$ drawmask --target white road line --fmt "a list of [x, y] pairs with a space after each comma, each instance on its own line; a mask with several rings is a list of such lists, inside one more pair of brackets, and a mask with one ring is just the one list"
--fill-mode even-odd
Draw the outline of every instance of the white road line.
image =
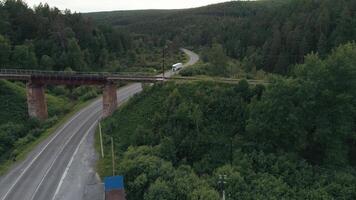
[[71, 122], [75, 120], [78, 116], [89, 108], [91, 107], [86, 107], [88, 108], [84, 109], [77, 114], [67, 123], [58, 131], [57, 132], [55, 136], [50, 140], [36, 156], [22, 172], [20, 175], [11, 186], [9, 189], [1, 199], [1, 200], [5, 200], [6, 198], [13, 189], [14, 187], [22, 177], [28, 170], [38, 158], [46, 149], [57, 137], [65, 128], [71, 124]]
[[[62, 176], [54, 194], [52, 198], [52, 200], [55, 200], [56, 196], [57, 196], [65, 178], [67, 176], [70, 166], [71, 166], [74, 159], [74, 158], [79, 150], [80, 147], [84, 141], [87, 137], [93, 127], [97, 125], [98, 121], [92, 125], [88, 130], [84, 136], [81, 140], [74, 153], [70, 161], [67, 166], [65, 171]], [[120, 103], [119, 102], [119, 106], [127, 100], [131, 98], [132, 95], [138, 93], [141, 88], [129, 88], [131, 89], [135, 89], [134, 91], [130, 91], [130, 90], [125, 92], [125, 94], [129, 92], [131, 92], [131, 94], [129, 94], [129, 96], [124, 97]]]
[[[47, 175], [54, 165], [56, 161], [65, 148], [72, 139], [73, 137], [77, 135], [79, 130], [85, 125], [87, 121], [85, 121], [85, 122], [81, 124], [67, 140], [60, 148], [59, 152], [57, 152], [54, 159], [49, 167], [46, 171], [40, 182], [37, 186], [34, 192], [31, 197], [31, 200], [33, 200], [35, 196]], [[88, 118], [90, 118], [95, 115], [96, 115], [99, 110], [100, 112], [100, 109], [96, 109], [92, 114], [90, 114]]]
[[52, 200], [54, 200], [58, 193], [63, 183], [64, 179], [68, 173], [70, 166], [71, 166], [74, 159], [74, 158], [78, 152], [80, 147], [89, 134], [93, 127], [97, 125], [98, 121], [95, 122], [95, 123], [91, 125], [91, 126], [88, 130], [84, 136], [81, 140], [74, 153], [66, 167], [66, 168], [60, 180], [59, 184], [58, 184], [55, 192], [52, 198]]
[[[56, 134], [42, 149], [36, 156], [28, 165], [25, 169], [22, 170], [22, 172], [11, 186], [9, 189], [1, 199], [1, 200], [5, 200], [5, 199], [13, 189], [22, 177], [33, 164], [38, 158], [47, 148], [58, 136], [65, 128], [77, 118], [79, 117], [79, 115], [86, 111], [92, 106], [95, 104], [96, 104], [101, 100], [97, 99], [99, 100], [96, 100], [87, 107], [85, 108], [75, 115], [74, 116], [72, 119], [62, 126], [62, 128], [58, 130]], [[122, 88], [125, 90], [120, 92], [126, 94], [130, 88], [129, 86]]]
[[[74, 160], [74, 158], [78, 152], [80, 147], [89, 134], [93, 127], [97, 125], [98, 121], [97, 121], [90, 127], [84, 136], [81, 140], [74, 153], [66, 167], [66, 169], [63, 174], [58, 185], [54, 194], [52, 198], [52, 200], [55, 200], [56, 196], [57, 196], [62, 185], [66, 176], [67, 176], [70, 166], [71, 168], [72, 163]], [[136, 94], [142, 89], [140, 88], [127, 88], [130, 89], [134, 89], [134, 91], [129, 91], [131, 90], [124, 92], [126, 93], [130, 92], [129, 96], [123, 98], [119, 105], [123, 105], [121, 104], [132, 97], [132, 95]], [[119, 94], [120, 96], [120, 93]]]
[[[42, 177], [41, 181], [37, 187], [31, 198], [31, 200], [33, 200], [33, 199], [38, 191], [39, 188], [42, 184], [45, 178], [46, 177], [53, 166], [55, 162], [58, 158], [59, 156], [62, 152], [65, 146], [67, 146], [68, 142], [73, 138], [81, 127], [84, 126], [87, 121], [85, 121], [80, 127], [75, 130], [73, 135], [67, 140], [65, 144], [61, 146], [61, 148], [60, 152], [57, 152], [55, 159], [53, 161], [50, 166], [46, 171], [45, 175]], [[97, 110], [100, 111], [101, 109], [95, 109], [92, 113], [89, 118], [90, 118], [97, 113]], [[127, 89], [132, 89], [130, 88], [125, 89], [129, 91], [121, 92], [121, 95], [125, 94], [125, 95], [131, 91]], [[127, 97], [123, 99], [123, 101], [127, 99]]]

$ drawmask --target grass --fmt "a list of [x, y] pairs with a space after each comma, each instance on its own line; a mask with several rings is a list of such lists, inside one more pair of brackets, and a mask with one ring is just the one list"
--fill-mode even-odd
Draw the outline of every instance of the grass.
[[[109, 168], [111, 165], [108, 163], [110, 159], [106, 159], [102, 158], [101, 153], [100, 135], [99, 134], [99, 127], [97, 127], [95, 134], [95, 141], [94, 146], [96, 151], [99, 155], [100, 156], [97, 162], [96, 163], [96, 171], [102, 179], [104, 174], [107, 174], [107, 171], [111, 170]], [[110, 154], [105, 154], [106, 152], [104, 148], [104, 156], [110, 156]]]
[[72, 117], [80, 110], [88, 105], [97, 99], [97, 98], [84, 102], [80, 102], [75, 105], [70, 113], [65, 114], [62, 118], [51, 127], [45, 130], [40, 136], [40, 137], [33, 141], [23, 146], [17, 148], [18, 153], [16, 157], [16, 161], [14, 163], [12, 160], [8, 160], [1, 165], [0, 168], [0, 175], [2, 175], [6, 173], [12, 166], [24, 160], [31, 151], [39, 144], [45, 140], [52, 134], [60, 127]]

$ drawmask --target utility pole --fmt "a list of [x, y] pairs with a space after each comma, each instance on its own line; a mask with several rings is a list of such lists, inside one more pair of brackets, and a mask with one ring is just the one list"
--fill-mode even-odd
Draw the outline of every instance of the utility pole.
[[170, 49], [168, 49], [170, 45], [170, 41], [166, 41], [162, 51], [162, 69], [163, 79], [165, 79], [165, 61], [166, 53], [167, 53], [166, 51]]
[[111, 142], [112, 156], [112, 164], [113, 176], [115, 176], [115, 159], [114, 150], [114, 146], [113, 137], [111, 137]]
[[163, 47], [162, 58], [162, 68], [163, 80], [165, 77], [165, 52], [166, 46]]
[[230, 164], [232, 167], [233, 161], [233, 137], [231, 137], [230, 144]]
[[102, 135], [102, 133], [101, 124], [99, 121], [99, 134], [100, 138], [101, 152], [102, 158], [104, 158], [103, 142]]
[[226, 183], [227, 177], [227, 175], [219, 175], [219, 179], [218, 184], [220, 186], [222, 194], [222, 200], [225, 200], [226, 199], [225, 195], [226, 197], [225, 192], [225, 185], [227, 182]]

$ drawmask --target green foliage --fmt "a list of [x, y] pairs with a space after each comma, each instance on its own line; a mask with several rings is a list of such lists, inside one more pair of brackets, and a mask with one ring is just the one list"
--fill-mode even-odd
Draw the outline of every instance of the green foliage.
[[275, 83], [270, 86], [261, 101], [255, 101], [251, 106], [251, 116], [248, 128], [252, 138], [260, 143], [267, 140], [268, 148], [280, 148], [293, 151], [304, 152], [312, 161], [321, 161], [327, 164], [344, 165], [349, 162], [348, 156], [350, 148], [345, 142], [350, 139], [355, 137], [354, 124], [354, 120], [356, 115], [355, 108], [356, 64], [356, 45], [352, 43], [340, 47], [333, 51], [333, 53], [324, 60], [320, 60], [317, 55], [311, 55], [306, 58], [305, 64], [296, 66], [294, 72], [295, 76], [289, 79], [281, 78], [275, 80]]
[[23, 69], [36, 68], [38, 64], [37, 59], [32, 47], [31, 46], [23, 45], [18, 45], [14, 47], [14, 50], [12, 55], [11, 58], [13, 62], [13, 65], [18, 67], [19, 68]]
[[52, 8], [47, 4], [40, 4], [33, 9], [29, 8], [25, 2], [17, 0], [5, 0], [0, 2], [0, 60], [3, 65], [2, 68], [16, 68], [37, 69], [39, 68], [47, 70], [63, 70], [70, 67], [74, 70], [80, 71], [85, 70], [95, 70], [93, 71], [105, 70], [105, 62], [118, 60], [119, 58], [124, 57], [131, 48], [132, 39], [128, 37], [128, 33], [109, 27], [95, 25], [90, 19], [84, 18], [80, 13], [62, 12], [57, 8]]
[[50, 118], [45, 122], [40, 123], [40, 122], [34, 119], [29, 119], [27, 112], [27, 106], [25, 89], [22, 84], [18, 84], [5, 81], [0, 81], [0, 98], [2, 103], [0, 106], [0, 155], [0, 164], [7, 160], [15, 158], [17, 154], [17, 148], [27, 144], [38, 138], [43, 132], [57, 121], [59, 116], [63, 115], [70, 109], [70, 105], [67, 99], [55, 97], [51, 95], [46, 95], [48, 106], [48, 110]]
[[156, 42], [151, 40], [147, 40], [145, 36], [136, 37], [136, 35], [126, 29], [118, 28], [110, 26], [105, 23], [95, 23], [89, 18], [85, 17], [79, 13], [72, 13], [68, 10], [63, 13], [57, 8], [52, 8], [47, 4], [40, 4], [32, 9], [27, 6], [25, 2], [17, 0], [2, 0], [0, 4], [0, 54], [1, 68], [18, 68], [52, 70], [64, 70], [70, 68], [75, 71], [105, 71], [124, 72], [137, 70], [146, 72], [149, 71], [155, 73], [162, 69], [162, 48], [167, 44], [166, 67], [181, 61], [181, 55], [179, 52], [180, 44], [179, 40], [171, 39], [172, 42]]
[[[314, 54], [307, 56], [304, 64], [294, 66], [291, 77], [274, 77], [268, 86], [250, 86], [245, 80], [236, 85], [230, 85], [196, 82], [183, 84], [170, 82], [164, 85], [158, 85], [148, 88], [103, 123], [104, 132], [114, 137], [118, 158], [119, 156], [117, 171], [126, 177], [129, 199], [218, 199], [221, 190], [220, 175], [227, 175], [225, 187], [228, 199], [356, 199], [356, 172], [352, 162], [355, 157], [355, 110], [356, 44], [351, 43], [339, 47], [323, 60]], [[106, 158], [103, 162], [110, 163], [110, 158]]]
[[147, 200], [165, 199], [166, 200], [174, 200], [175, 198], [174, 194], [171, 190], [171, 189], [168, 185], [168, 183], [159, 179], [157, 179], [149, 188], [147, 193], [145, 194], [144, 199]]
[[227, 56], [226, 56], [223, 48], [222, 45], [214, 43], [212, 46], [212, 47], [207, 54], [207, 61], [211, 63], [211, 66], [209, 66], [211, 73], [215, 75], [224, 75], [228, 72], [226, 71], [227, 63]]
[[66, 60], [66, 64], [65, 66], [71, 67], [73, 70], [78, 71], [84, 71], [86, 68], [86, 64], [84, 61], [84, 56], [76, 40], [77, 39], [69, 39], [68, 43], [67, 52], [68, 53], [64, 54], [64, 59]]
[[340, 1], [328, 0], [305, 1], [297, 0], [268, 0], [266, 1], [234, 1], [197, 8], [180, 10], [119, 11], [100, 13], [90, 13], [85, 15], [92, 17], [100, 23], [108, 23], [140, 35], [145, 35], [146, 40], [150, 42], [169, 40], [177, 40], [185, 46], [204, 47], [209, 47], [216, 43], [221, 44], [227, 56], [250, 63], [245, 66], [249, 69], [262, 69], [267, 72], [275, 72], [283, 74], [289, 73], [293, 64], [304, 62], [304, 56], [312, 52], [317, 52], [324, 57], [334, 48], [349, 41], [356, 40], [356, 16], [354, 10], [355, 2], [351, 0]]
[[9, 64], [11, 52], [11, 47], [10, 43], [6, 38], [1, 35], [0, 36], [0, 62], [2, 66], [0, 66], [0, 67], [4, 67]]
[[41, 57], [40, 64], [41, 69], [50, 70], [52, 70], [55, 64], [54, 60], [50, 57], [48, 55], [44, 55]]
[[206, 65], [198, 64], [194, 65], [194, 66], [182, 69], [179, 73], [181, 76], [192, 76], [203, 75], [207, 75], [208, 73], [206, 67]]

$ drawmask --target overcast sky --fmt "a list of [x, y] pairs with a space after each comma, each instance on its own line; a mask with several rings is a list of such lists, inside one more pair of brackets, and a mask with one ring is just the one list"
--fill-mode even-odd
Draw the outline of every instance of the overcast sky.
[[58, 7], [59, 9], [63, 10], [67, 8], [73, 11], [82, 12], [104, 11], [119, 10], [124, 10], [147, 9], [169, 9], [188, 8], [201, 6], [221, 2], [228, 1], [230, 0], [25, 0], [31, 8], [32, 6], [45, 2], [52, 6]]

